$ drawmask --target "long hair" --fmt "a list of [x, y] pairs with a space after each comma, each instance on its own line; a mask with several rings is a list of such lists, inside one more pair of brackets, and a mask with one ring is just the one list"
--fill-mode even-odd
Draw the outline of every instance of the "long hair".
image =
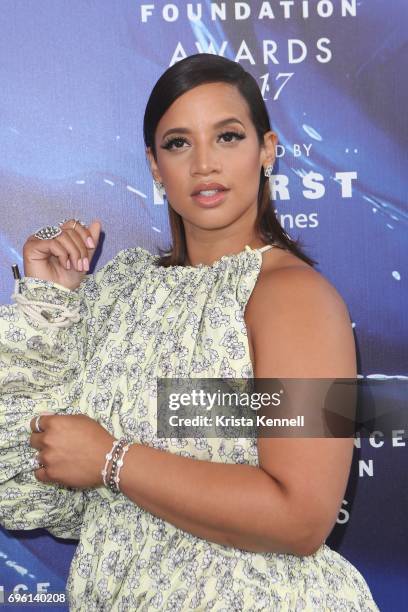
[[[158, 123], [167, 110], [177, 98], [197, 86], [208, 83], [221, 82], [235, 86], [247, 102], [260, 145], [264, 143], [263, 135], [272, 129], [266, 106], [256, 80], [236, 62], [216, 55], [203, 53], [190, 56], [176, 63], [164, 72], [155, 85], [151, 93], [145, 109], [143, 128], [145, 146], [150, 148], [155, 160], [157, 160], [157, 153], [155, 145], [155, 135]], [[260, 173], [257, 214], [255, 228], [257, 235], [267, 244], [278, 243], [311, 266], [318, 263], [303, 252], [298, 238], [295, 242], [281, 226], [277, 218], [272, 204], [269, 182], [262, 169]], [[172, 237], [172, 246], [168, 249], [159, 249], [160, 257], [157, 262], [158, 266], [186, 265], [187, 252], [184, 225], [181, 217], [168, 202], [169, 223]]]

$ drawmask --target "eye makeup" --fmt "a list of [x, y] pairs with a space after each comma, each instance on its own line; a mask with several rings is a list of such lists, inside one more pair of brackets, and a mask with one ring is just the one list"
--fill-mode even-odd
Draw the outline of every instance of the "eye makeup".
[[[183, 148], [180, 146], [173, 146], [177, 143], [183, 144], [188, 142], [186, 138], [182, 136], [177, 136], [172, 138], [167, 139], [160, 147], [166, 150], [181, 149]], [[218, 138], [228, 137], [232, 137], [232, 139], [225, 142], [225, 144], [236, 142], [242, 140], [246, 138], [245, 134], [239, 132], [234, 130], [230, 130], [222, 132], [218, 136]]]

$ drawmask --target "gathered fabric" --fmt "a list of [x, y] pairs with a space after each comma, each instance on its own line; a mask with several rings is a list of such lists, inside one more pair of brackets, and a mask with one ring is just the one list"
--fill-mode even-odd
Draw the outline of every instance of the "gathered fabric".
[[[38, 323], [40, 328], [53, 329], [57, 327], [69, 327], [72, 322], [76, 322], [80, 320], [79, 307], [73, 308], [61, 307], [61, 305], [48, 302], [30, 300], [23, 295], [19, 293], [19, 280], [15, 281], [15, 291], [11, 296], [21, 312], [26, 313], [30, 318]], [[53, 322], [49, 322], [50, 314], [57, 312], [57, 316], [53, 318]]]

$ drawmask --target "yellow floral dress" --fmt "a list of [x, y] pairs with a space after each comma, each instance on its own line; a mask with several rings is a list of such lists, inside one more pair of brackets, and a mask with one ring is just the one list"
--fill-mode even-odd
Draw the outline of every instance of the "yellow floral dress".
[[77, 612], [126, 611], [291, 611], [378, 611], [363, 576], [344, 558], [325, 544], [314, 554], [303, 558], [288, 554], [256, 553], [212, 543], [183, 531], [142, 509], [122, 494], [116, 496], [104, 487], [81, 491], [38, 482], [33, 475], [34, 450], [29, 444], [31, 416], [46, 411], [70, 414], [87, 413], [116, 436], [125, 435], [133, 441], [191, 458], [227, 463], [258, 465], [256, 439], [159, 439], [156, 434], [156, 377], [247, 378], [253, 375], [243, 313], [261, 268], [263, 250], [246, 247], [241, 253], [222, 257], [212, 265], [157, 267], [157, 258], [141, 247], [124, 249], [94, 275], [88, 275], [74, 292], [52, 282], [26, 277], [16, 282], [15, 304], [0, 306], [0, 524], [9, 530], [43, 528], [59, 537], [80, 539], [70, 569], [67, 588], [70, 610]]

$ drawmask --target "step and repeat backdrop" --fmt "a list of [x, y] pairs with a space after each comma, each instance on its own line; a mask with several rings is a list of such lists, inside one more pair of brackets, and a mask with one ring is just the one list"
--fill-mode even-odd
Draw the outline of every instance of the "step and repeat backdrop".
[[[141, 2], [134, 0], [2, 0], [0, 14], [0, 177], [0, 303], [10, 303], [14, 285], [10, 266], [17, 262], [23, 274], [22, 247], [28, 235], [41, 227], [75, 215], [88, 223], [97, 217], [103, 224], [103, 239], [92, 269], [98, 269], [124, 247], [141, 246], [153, 252], [168, 246], [169, 234], [166, 205], [155, 190], [144, 152], [142, 128], [143, 110], [152, 87], [164, 69], [185, 57], [202, 51], [218, 54], [238, 62], [257, 79], [279, 139], [273, 182], [274, 203], [282, 225], [291, 237], [300, 238], [306, 252], [318, 261], [317, 269], [333, 283], [348, 305], [357, 344], [359, 375], [362, 379], [408, 380], [408, 214], [405, 158], [407, 145], [406, 18], [406, 0], [283, 0], [236, 2]], [[405, 610], [408, 606], [407, 506], [408, 494], [406, 430], [400, 427], [389, 436], [375, 430], [369, 438], [357, 440], [350, 479], [337, 523], [327, 542], [362, 571], [381, 610]], [[58, 540], [43, 532], [8, 532], [0, 530], [0, 606], [5, 605], [1, 595], [6, 591], [63, 592], [76, 542]]]

